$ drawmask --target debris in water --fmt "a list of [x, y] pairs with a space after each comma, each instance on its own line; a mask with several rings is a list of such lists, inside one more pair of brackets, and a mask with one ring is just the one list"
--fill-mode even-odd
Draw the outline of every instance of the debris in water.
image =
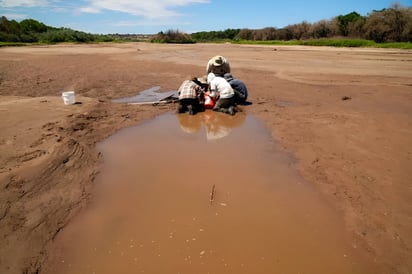
[[220, 203], [221, 206], [227, 206], [227, 204], [225, 203]]

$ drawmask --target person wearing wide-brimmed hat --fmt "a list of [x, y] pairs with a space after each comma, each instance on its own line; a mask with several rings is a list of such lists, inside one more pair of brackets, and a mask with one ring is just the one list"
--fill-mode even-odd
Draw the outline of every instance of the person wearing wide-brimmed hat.
[[178, 96], [179, 102], [178, 109], [178, 113], [188, 112], [191, 116], [200, 111], [203, 111], [204, 95], [205, 90], [202, 88], [202, 84], [199, 78], [194, 77], [190, 80], [185, 80], [181, 85], [178, 90]]
[[218, 76], [222, 76], [226, 73], [230, 73], [230, 65], [227, 59], [224, 57], [220, 55], [216, 55], [209, 60], [207, 64], [206, 69], [207, 74], [209, 74], [211, 72]]

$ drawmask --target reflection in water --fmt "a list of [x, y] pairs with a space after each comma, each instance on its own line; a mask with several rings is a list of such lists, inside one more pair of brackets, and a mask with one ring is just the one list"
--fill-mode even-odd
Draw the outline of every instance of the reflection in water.
[[180, 126], [183, 131], [187, 133], [195, 133], [199, 131], [202, 127], [206, 130], [206, 136], [207, 140], [216, 140], [225, 137], [229, 135], [233, 128], [240, 127], [245, 121], [246, 115], [242, 113], [239, 113], [234, 116], [227, 115], [220, 112], [210, 111], [204, 111], [206, 112], [199, 113], [195, 115], [177, 114]]
[[[223, 273], [238, 274], [305, 273], [364, 274], [377, 272], [369, 269], [346, 237], [341, 218], [309, 184], [305, 182], [291, 165], [291, 156], [279, 151], [270, 134], [257, 119], [241, 114], [233, 116], [207, 111], [198, 116], [165, 114], [140, 126], [122, 130], [97, 146], [104, 158], [104, 166], [97, 183], [92, 202], [84, 213], [76, 217], [56, 238], [48, 268], [44, 269], [43, 274], [110, 274], [117, 273], [128, 274], [145, 273], [164, 274]], [[224, 137], [216, 141], [207, 141], [205, 136]], [[213, 188], [215, 194], [212, 204], [209, 197]]]

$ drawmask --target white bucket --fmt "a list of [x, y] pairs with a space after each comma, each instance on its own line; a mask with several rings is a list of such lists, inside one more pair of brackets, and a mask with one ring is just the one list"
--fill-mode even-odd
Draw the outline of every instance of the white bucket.
[[68, 92], [63, 92], [62, 95], [63, 100], [65, 105], [69, 105], [74, 104], [76, 103], [75, 98], [75, 92], [73, 91], [66, 91]]

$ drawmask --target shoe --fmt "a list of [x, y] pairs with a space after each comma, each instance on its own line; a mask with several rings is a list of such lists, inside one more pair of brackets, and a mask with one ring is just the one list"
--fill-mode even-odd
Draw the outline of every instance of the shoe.
[[235, 115], [235, 110], [233, 106], [230, 106], [228, 109], [228, 114], [233, 115], [231, 116]]
[[180, 103], [177, 110], [177, 113], [184, 113], [184, 109], [182, 104], [181, 106]]
[[189, 115], [194, 115], [194, 113], [193, 106], [191, 105], [189, 105], [187, 106]]

